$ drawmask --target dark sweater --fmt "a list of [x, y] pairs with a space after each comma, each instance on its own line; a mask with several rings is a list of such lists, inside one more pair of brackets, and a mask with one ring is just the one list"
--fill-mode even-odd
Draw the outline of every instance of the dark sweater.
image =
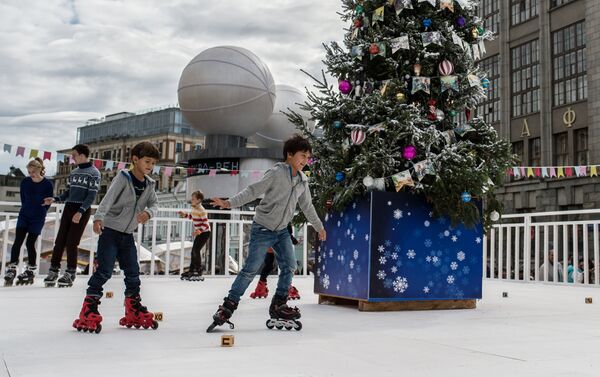
[[63, 201], [67, 203], [74, 203], [79, 204], [79, 212], [84, 213], [90, 208], [98, 192], [101, 178], [100, 172], [89, 162], [88, 163], [80, 164], [70, 174], [67, 185], [67, 190], [60, 195], [54, 197], [55, 201]]
[[20, 188], [20, 196], [22, 205], [18, 216], [24, 216], [33, 221], [43, 221], [45, 218], [47, 210], [49, 206], [43, 206], [43, 202], [44, 198], [51, 197], [53, 194], [53, 185], [49, 180], [45, 178], [39, 183], [34, 182], [30, 177], [26, 177], [21, 183]]

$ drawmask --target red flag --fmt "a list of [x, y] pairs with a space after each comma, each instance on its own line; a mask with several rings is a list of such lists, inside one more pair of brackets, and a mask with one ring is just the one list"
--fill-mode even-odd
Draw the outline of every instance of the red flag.
[[44, 151], [43, 156], [43, 160], [45, 161], [46, 159], [50, 161], [51, 159], [51, 157], [52, 153], [47, 151]]
[[541, 168], [537, 167], [535, 169], [535, 175], [536, 177], [540, 177], [541, 175]]
[[571, 167], [565, 167], [565, 172], [567, 177], [572, 177], [573, 175], [573, 168]]
[[94, 165], [99, 171], [102, 167], [103, 161], [101, 160], [94, 160], [93, 166]]

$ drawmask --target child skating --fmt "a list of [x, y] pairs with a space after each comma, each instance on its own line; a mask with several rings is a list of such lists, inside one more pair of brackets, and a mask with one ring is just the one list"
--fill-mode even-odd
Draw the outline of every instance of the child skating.
[[[53, 195], [53, 186], [51, 182], [44, 177], [45, 173], [43, 162], [40, 158], [35, 158], [26, 165], [29, 176], [22, 181], [20, 187], [21, 206], [17, 222], [15, 239], [11, 251], [11, 258], [4, 277], [5, 281], [5, 286], [12, 286], [15, 276], [17, 280], [16, 285], [24, 285], [33, 284], [37, 265], [36, 261], [37, 257], [35, 246], [36, 241], [41, 232], [45, 222], [46, 213], [49, 206], [43, 205], [45, 198]], [[21, 274], [17, 275], [17, 268], [19, 261], [20, 253], [23, 242], [25, 242], [27, 250], [28, 260], [27, 266]]]
[[139, 224], [144, 224], [157, 212], [157, 196], [155, 190], [155, 181], [148, 176], [159, 158], [159, 151], [150, 142], [143, 142], [134, 146], [131, 152], [133, 167], [132, 171], [122, 170], [117, 173], [95, 214], [93, 226], [94, 232], [100, 235], [97, 248], [97, 269], [89, 280], [87, 292], [79, 317], [73, 323], [73, 327], [80, 331], [100, 333], [102, 318], [98, 310], [103, 292], [103, 285], [111, 278], [116, 259], [125, 276], [125, 316], [118, 321], [121, 326], [140, 328], [158, 328], [158, 324], [154, 319], [154, 314], [141, 304], [139, 270], [136, 247], [133, 235]]
[[204, 198], [204, 194], [199, 190], [192, 193], [191, 198], [191, 203], [192, 209], [190, 213], [182, 211], [178, 213], [181, 218], [187, 218], [193, 220], [194, 232], [194, 240], [192, 248], [190, 265], [188, 271], [181, 274], [181, 280], [196, 281], [204, 281], [204, 277], [202, 275], [201, 250], [210, 238], [211, 231], [205, 208], [201, 204]]
[[320, 240], [325, 240], [326, 233], [312, 203], [308, 181], [302, 170], [307, 163], [312, 151], [310, 143], [300, 136], [295, 136], [285, 142], [283, 152], [285, 162], [277, 164], [266, 172], [263, 178], [228, 200], [213, 198], [212, 204], [222, 208], [236, 208], [265, 194], [257, 207], [251, 231], [248, 256], [241, 271], [237, 276], [228, 295], [213, 316], [213, 322], [206, 331], [211, 332], [215, 327], [228, 323], [233, 330], [234, 326], [229, 320], [236, 309], [242, 296], [261, 266], [268, 248], [273, 247], [280, 270], [278, 284], [269, 309], [270, 318], [266, 324], [268, 328], [281, 328], [301, 330], [302, 325], [298, 320], [301, 314], [298, 308], [292, 308], [287, 305], [289, 287], [296, 268], [296, 261], [290, 234], [287, 229], [287, 225], [291, 220], [298, 204], [308, 220], [318, 232]]

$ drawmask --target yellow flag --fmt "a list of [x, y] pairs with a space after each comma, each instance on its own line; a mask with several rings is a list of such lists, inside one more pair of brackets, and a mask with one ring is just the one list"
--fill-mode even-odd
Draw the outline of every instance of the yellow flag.
[[535, 176], [534, 172], [532, 167], [528, 167], [527, 172], [527, 177], [531, 177]]
[[33, 148], [30, 152], [29, 158], [34, 158], [38, 157], [38, 152], [39, 154], [38, 150], [34, 149]]
[[598, 176], [597, 171], [597, 166], [593, 165], [595, 166], [591, 166], [590, 176]]
[[564, 167], [558, 167], [557, 169], [558, 173], [557, 176], [558, 178], [563, 177], [565, 177], [564, 171]]

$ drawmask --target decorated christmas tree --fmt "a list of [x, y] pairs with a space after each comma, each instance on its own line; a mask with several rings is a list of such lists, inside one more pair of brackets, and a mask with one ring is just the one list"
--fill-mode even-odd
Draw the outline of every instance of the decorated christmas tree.
[[[343, 0], [342, 19], [350, 24], [342, 46], [335, 42], [326, 45], [325, 71], [339, 80], [335, 85], [328, 83], [324, 72], [320, 80], [314, 77], [316, 92], [308, 91], [309, 98], [304, 107], [317, 122], [317, 133], [310, 135], [314, 158], [311, 162], [311, 186], [317, 208], [341, 210], [353, 200], [373, 190], [397, 191], [408, 190], [423, 195], [432, 204], [435, 216], [447, 216], [455, 223], [461, 222], [470, 227], [482, 221], [478, 203], [485, 203], [485, 223], [489, 226], [489, 214], [501, 210], [501, 204], [494, 198], [493, 187], [502, 183], [506, 169], [514, 162], [509, 143], [499, 138], [495, 129], [474, 113], [478, 101], [484, 99], [490, 82], [475, 63], [485, 52], [484, 41], [492, 38], [493, 34], [483, 28], [483, 21], [475, 15], [477, 2], [472, 0]], [[308, 131], [299, 114], [289, 113], [289, 117], [299, 128]]]

